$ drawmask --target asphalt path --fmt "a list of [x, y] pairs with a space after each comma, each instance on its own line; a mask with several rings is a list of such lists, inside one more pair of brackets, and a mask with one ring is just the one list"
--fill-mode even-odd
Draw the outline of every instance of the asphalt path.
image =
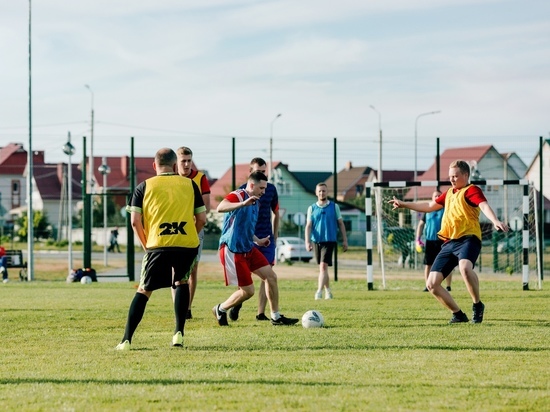
[[[98, 274], [98, 282], [121, 282], [128, 281], [127, 269], [124, 265], [122, 268], [109, 268], [105, 271]], [[68, 251], [35, 251], [33, 255], [41, 260], [68, 260]], [[362, 260], [342, 259], [342, 254], [339, 254], [338, 261], [338, 266], [342, 269], [361, 269], [366, 268], [366, 260]], [[214, 263], [219, 262], [218, 254], [216, 250], [203, 250], [201, 257], [201, 262]], [[107, 252], [107, 262], [118, 261], [116, 262], [126, 261], [127, 258], [126, 253], [111, 253]], [[135, 252], [135, 274], [137, 280], [141, 269], [141, 263], [143, 256], [143, 252]], [[103, 261], [104, 257], [104, 252], [92, 252], [92, 261]], [[73, 251], [73, 259], [81, 259], [83, 251]], [[27, 250], [23, 250], [24, 259], [27, 259]], [[316, 267], [313, 258], [308, 264]]]

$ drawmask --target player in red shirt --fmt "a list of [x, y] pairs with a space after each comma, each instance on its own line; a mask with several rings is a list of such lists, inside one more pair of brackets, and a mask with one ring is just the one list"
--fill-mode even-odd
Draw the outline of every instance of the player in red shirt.
[[474, 185], [469, 183], [470, 168], [467, 162], [458, 160], [451, 163], [449, 170], [449, 178], [452, 186], [449, 190], [430, 202], [405, 202], [394, 197], [389, 203], [395, 208], [405, 208], [426, 213], [445, 208], [441, 228], [437, 235], [445, 242], [433, 263], [426, 285], [428, 289], [439, 302], [453, 313], [450, 323], [469, 322], [468, 317], [460, 308], [449, 293], [441, 284], [457, 265], [466, 285], [473, 302], [473, 310], [472, 323], [482, 323], [485, 305], [480, 301], [479, 280], [474, 268], [475, 263], [481, 251], [481, 229], [479, 221], [480, 210], [491, 221], [497, 231], [509, 231], [508, 225], [500, 221], [488, 203], [481, 189]]

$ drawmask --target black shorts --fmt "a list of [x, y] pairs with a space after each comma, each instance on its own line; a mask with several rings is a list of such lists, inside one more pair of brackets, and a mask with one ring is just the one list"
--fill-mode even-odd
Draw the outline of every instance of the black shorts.
[[474, 267], [481, 250], [481, 241], [475, 236], [465, 236], [455, 240], [451, 240], [444, 243], [432, 266], [431, 271], [434, 272], [441, 272], [445, 279], [458, 264], [460, 260], [465, 259], [471, 261]]
[[140, 287], [147, 291], [151, 291], [174, 286], [175, 282], [187, 281], [194, 266], [198, 261], [198, 248], [173, 248], [158, 250], [150, 250], [143, 256], [140, 280]]
[[431, 266], [435, 260], [435, 259], [440, 251], [443, 244], [443, 241], [439, 240], [426, 240], [425, 247], [424, 262], [423, 260], [424, 265], [429, 265]]
[[317, 243], [313, 242], [314, 253], [317, 264], [320, 264], [321, 262], [325, 263], [329, 266], [332, 266], [332, 258], [334, 249], [336, 246], [336, 242], [325, 242]]

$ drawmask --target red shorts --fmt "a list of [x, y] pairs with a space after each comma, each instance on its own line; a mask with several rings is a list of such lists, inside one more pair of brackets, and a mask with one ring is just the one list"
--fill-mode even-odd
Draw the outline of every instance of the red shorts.
[[253, 284], [251, 273], [264, 266], [269, 266], [269, 263], [262, 253], [257, 248], [253, 248], [250, 252], [244, 253], [232, 253], [225, 244], [220, 247], [219, 254], [221, 263], [224, 269], [225, 285], [236, 285], [243, 287]]

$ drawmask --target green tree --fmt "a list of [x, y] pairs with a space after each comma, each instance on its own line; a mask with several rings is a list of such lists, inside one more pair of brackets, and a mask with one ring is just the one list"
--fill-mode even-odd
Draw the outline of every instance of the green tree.
[[[33, 211], [33, 221], [34, 237], [37, 239], [49, 239], [52, 235], [52, 228], [49, 221], [46, 213], [42, 211]], [[28, 223], [27, 214], [25, 214], [18, 218], [16, 223], [19, 225], [19, 229], [16, 234], [21, 238], [22, 241], [27, 241], [28, 235]]]

